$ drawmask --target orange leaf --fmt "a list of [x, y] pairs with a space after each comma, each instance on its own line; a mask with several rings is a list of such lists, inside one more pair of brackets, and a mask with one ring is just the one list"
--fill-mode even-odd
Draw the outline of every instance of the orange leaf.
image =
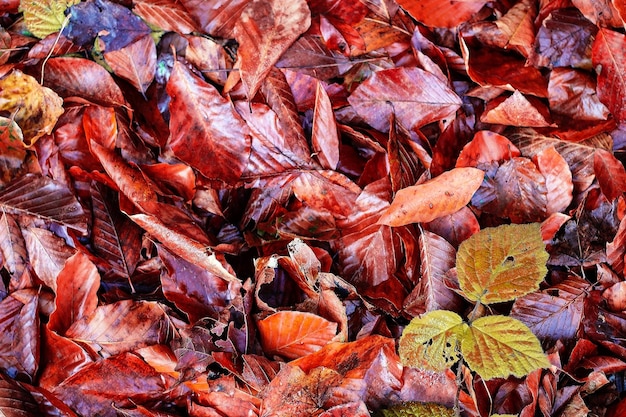
[[476, 167], [478, 164], [496, 161], [501, 162], [521, 155], [519, 149], [505, 137], [492, 131], [477, 131], [471, 142], [464, 146], [456, 162], [456, 167]]
[[626, 48], [626, 36], [620, 33], [604, 28], [599, 30], [593, 45], [592, 58], [594, 67], [599, 67], [600, 71], [598, 75], [598, 85], [597, 89], [599, 98], [608, 108], [616, 119], [620, 122], [626, 122], [626, 55], [623, 53]]
[[572, 174], [566, 161], [556, 150], [553, 146], [544, 149], [535, 155], [533, 159], [539, 170], [545, 178], [546, 184], [546, 213], [550, 214], [563, 211], [568, 207], [572, 200], [573, 185], [572, 178]]
[[311, 313], [292, 311], [280, 311], [258, 322], [258, 328], [265, 351], [269, 354], [277, 354], [289, 359], [295, 359], [316, 352], [333, 339], [337, 330], [337, 324]]
[[549, 112], [546, 106], [535, 97], [527, 97], [516, 90], [509, 98], [499, 97], [487, 103], [485, 111], [481, 116], [480, 120], [485, 123], [499, 124], [516, 126], [545, 127], [551, 126], [551, 122]]
[[456, 212], [468, 203], [483, 181], [484, 173], [480, 169], [464, 167], [452, 169], [425, 183], [408, 187], [399, 191], [390, 206], [383, 214], [377, 223], [395, 227], [420, 222], [429, 222], [437, 218]]
[[599, 184], [603, 194], [611, 201], [622, 195], [626, 190], [626, 170], [620, 161], [609, 151], [602, 149], [596, 149], [594, 153], [594, 170]]
[[435, 27], [443, 27], [452, 28], [468, 20], [480, 10], [488, 1], [482, 0], [467, 0], [459, 1], [437, 0], [398, 0], [398, 4], [417, 20], [428, 26]]

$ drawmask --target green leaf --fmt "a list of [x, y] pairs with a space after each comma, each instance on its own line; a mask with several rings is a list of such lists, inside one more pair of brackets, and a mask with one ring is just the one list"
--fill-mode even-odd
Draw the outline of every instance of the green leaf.
[[404, 330], [399, 343], [399, 353], [401, 360], [405, 365], [429, 370], [442, 371], [450, 367], [458, 361], [459, 355], [458, 343], [467, 329], [467, 325], [460, 316], [453, 312], [444, 310], [437, 310], [425, 314], [418, 318], [414, 318]]
[[539, 222], [522, 225], [503, 225], [496, 228], [486, 228], [475, 234], [461, 244], [457, 253], [457, 270], [460, 288], [469, 300], [487, 304], [509, 301], [538, 289], [547, 272], [546, 262], [549, 256], [545, 249], [541, 235]]
[[39, 38], [43, 38], [52, 33], [58, 32], [62, 28], [65, 17], [65, 10], [69, 7], [81, 0], [27, 0], [21, 0], [19, 9], [23, 14], [25, 23], [28, 30], [35, 36]]
[[500, 315], [481, 317], [473, 322], [466, 333], [465, 332], [461, 341], [461, 349], [464, 359], [472, 370], [476, 372], [484, 379], [505, 378], [511, 375], [522, 377], [539, 368], [545, 368], [550, 366], [537, 338], [523, 323], [515, 319]]
[[409, 402], [397, 405], [382, 411], [383, 417], [451, 417], [455, 416], [454, 410], [439, 404], [430, 403]]

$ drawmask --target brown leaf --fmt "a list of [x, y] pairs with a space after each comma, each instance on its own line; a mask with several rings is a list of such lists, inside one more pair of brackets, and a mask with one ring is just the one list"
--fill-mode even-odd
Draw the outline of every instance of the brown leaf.
[[75, 374], [83, 368], [93, 362], [89, 354], [78, 344], [67, 338], [60, 336], [56, 333], [48, 329], [48, 326], [43, 326], [41, 343], [43, 347], [39, 379], [39, 385], [44, 388], [51, 391], [68, 378]]
[[293, 0], [289, 1], [281, 0], [252, 0], [245, 8], [235, 26], [234, 36], [239, 43], [238, 54], [241, 78], [249, 100], [255, 96], [263, 81], [284, 52], [293, 44], [296, 39], [308, 29], [311, 23], [309, 8], [304, 0]]
[[572, 2], [585, 16], [588, 19], [600, 27], [620, 27], [624, 24], [611, 0], [572, 0]]
[[2, 183], [10, 181], [13, 177], [12, 174], [19, 170], [23, 163], [27, 155], [22, 132], [19, 126], [12, 120], [4, 117], [0, 117], [0, 166], [2, 173], [0, 176], [0, 180]]
[[311, 137], [313, 150], [317, 153], [317, 157], [320, 163], [323, 168], [332, 170], [336, 169], [339, 159], [339, 139], [335, 117], [333, 111], [331, 102], [322, 84], [318, 82], [316, 91], [315, 108]]
[[120, 49], [112, 51], [105, 51], [104, 58], [113, 71], [114, 74], [128, 81], [140, 92], [144, 94], [153, 80], [155, 75], [156, 67], [156, 47], [153, 39], [148, 33], [134, 42]]
[[65, 333], [67, 337], [90, 347], [93, 351], [105, 356], [115, 355], [148, 345], [162, 343], [166, 341], [170, 330], [168, 321], [164, 309], [159, 303], [142, 301], [136, 302], [129, 300], [125, 300], [116, 303], [99, 306], [91, 315], [74, 322]]
[[536, 127], [545, 127], [552, 126], [550, 115], [546, 106], [537, 99], [533, 97], [526, 97], [517, 90], [509, 97], [500, 97], [488, 103], [484, 113], [481, 115], [480, 120], [485, 123], [519, 126]]
[[82, 234], [86, 233], [86, 220], [84, 212], [74, 195], [67, 187], [47, 177], [29, 174], [14, 181], [0, 191], [0, 208], [9, 213], [37, 217], [44, 220], [64, 225], [77, 231]]
[[439, 0], [426, 0], [422, 1], [400, 0], [397, 3], [406, 10], [413, 17], [427, 26], [438, 27], [452, 28], [467, 20], [478, 12], [488, 2], [483, 0], [474, 0], [454, 2]]
[[293, 359], [307, 355], [317, 351], [333, 339], [337, 332], [337, 324], [311, 313], [292, 311], [280, 311], [256, 323], [264, 349], [269, 354], [282, 356], [288, 359]]
[[86, 255], [81, 252], [77, 252], [68, 259], [57, 277], [57, 287], [55, 301], [55, 310], [51, 315], [47, 326], [50, 330], [63, 334], [75, 322], [86, 318], [95, 312], [98, 302], [97, 292], [100, 286], [100, 277], [96, 268]]
[[539, 292], [535, 292], [519, 298], [515, 301], [510, 315], [525, 323], [538, 338], [553, 340], [570, 340], [576, 337], [578, 329], [583, 317], [583, 309], [585, 297], [590, 285], [585, 281], [571, 276], [563, 282]]
[[590, 75], [581, 71], [567, 68], [555, 68], [551, 71], [548, 88], [550, 107], [551, 111], [563, 115], [580, 120], [606, 120], [609, 113], [608, 109], [601, 103], [596, 91], [596, 83]]
[[418, 68], [405, 68], [401, 67], [376, 72], [368, 79], [360, 84], [347, 99], [361, 117], [369, 124], [380, 131], [389, 131], [389, 117], [393, 112], [397, 120], [407, 129], [415, 129], [435, 121], [452, 117], [461, 104], [459, 97], [445, 84], [438, 77]]
[[353, 210], [354, 204], [360, 193], [361, 189], [344, 175], [334, 171], [327, 170], [325, 171], [315, 171], [303, 172], [295, 178], [291, 185], [296, 198], [314, 209], [324, 210], [329, 212], [337, 218], [345, 217]]
[[466, 206], [458, 211], [449, 215], [440, 217], [423, 225], [426, 229], [444, 238], [456, 248], [463, 241], [480, 230], [480, 226], [474, 214], [471, 209]]
[[111, 76], [103, 67], [92, 61], [83, 58], [65, 57], [57, 57], [48, 60], [45, 67], [45, 84], [51, 88], [64, 98], [77, 97], [98, 104], [106, 106], [124, 106], [126, 101], [122, 92]]
[[524, 0], [512, 6], [502, 18], [498, 19], [495, 23], [505, 36], [506, 42], [501, 46], [505, 49], [513, 49], [528, 57], [533, 47], [535, 35], [534, 21], [536, 17], [536, 12], [535, 5], [529, 0]]
[[480, 164], [486, 164], [492, 162], [502, 162], [521, 155], [519, 149], [505, 137], [492, 131], [481, 130], [476, 132], [472, 141], [465, 145], [461, 151], [456, 163], [456, 167], [476, 167]]
[[26, 245], [18, 224], [13, 216], [3, 211], [0, 217], [0, 254], [1, 252], [4, 267], [14, 279], [21, 277], [28, 264], [28, 255], [26, 249]]
[[429, 222], [437, 218], [454, 213], [464, 206], [471, 200], [474, 193], [481, 185], [484, 175], [483, 171], [475, 168], [454, 168], [424, 183], [402, 189], [398, 191], [390, 207], [386, 210], [377, 223], [396, 227], [412, 223]]
[[0, 367], [13, 376], [22, 375], [33, 380], [39, 367], [40, 347], [39, 328], [38, 295], [35, 289], [16, 291], [0, 302], [0, 349]]
[[619, 227], [612, 241], [606, 244], [606, 252], [607, 260], [615, 272], [619, 274], [623, 274], [625, 260], [624, 256], [626, 251], [626, 216], [620, 222]]
[[623, 51], [626, 50], [626, 36], [620, 33], [602, 27], [599, 31], [593, 44], [592, 58], [594, 67], [599, 68], [598, 79], [598, 95], [601, 101], [606, 105], [613, 115], [616, 120], [621, 123], [626, 122], [626, 79], [624, 75], [626, 72], [626, 56]]
[[0, 374], [0, 413], [5, 417], [36, 417], [41, 415], [41, 410], [38, 404], [30, 393], [13, 380], [3, 374]]
[[[207, 178], [232, 183], [239, 180], [248, 160], [250, 149], [251, 134], [248, 127], [238, 115], [230, 101], [220, 96], [216, 89], [194, 75], [180, 63], [176, 62], [167, 85], [167, 91], [171, 98], [170, 107], [171, 118], [168, 145], [177, 157], [199, 170]], [[212, 163], [217, 159], [221, 163]]]
[[573, 189], [572, 174], [566, 161], [553, 147], [548, 147], [539, 152], [533, 157], [533, 161], [545, 178], [546, 184], [546, 213], [550, 214], [564, 211], [570, 204], [572, 200], [572, 193]]
[[596, 149], [594, 153], [594, 171], [602, 192], [610, 202], [621, 196], [626, 190], [626, 171], [623, 164], [610, 152], [603, 149]]
[[232, 38], [232, 32], [237, 20], [239, 16], [249, 3], [249, 0], [218, 0], [211, 4], [211, 8], [207, 8], [205, 0], [181, 0], [182, 4], [192, 17], [199, 25], [202, 30], [208, 34], [220, 38]]

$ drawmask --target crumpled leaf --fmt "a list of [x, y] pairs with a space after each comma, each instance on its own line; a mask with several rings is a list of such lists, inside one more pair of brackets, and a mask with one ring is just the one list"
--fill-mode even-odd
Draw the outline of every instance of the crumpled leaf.
[[246, 93], [250, 101], [255, 96], [262, 82], [286, 50], [293, 44], [296, 39], [308, 29], [311, 23], [310, 11], [305, 0], [254, 0], [250, 2], [242, 13], [235, 27], [234, 35], [239, 43], [238, 53], [241, 79], [246, 88]]
[[[228, 99], [222, 97], [214, 87], [195, 76], [181, 62], [176, 62], [167, 85], [167, 91], [171, 98], [170, 107], [171, 116], [169, 146], [177, 157], [199, 170], [206, 177], [231, 183], [238, 181], [245, 168], [250, 152], [251, 133], [249, 128], [237, 113]], [[214, 163], [217, 159], [222, 163]]]
[[405, 365], [429, 370], [442, 371], [449, 368], [459, 360], [459, 353], [458, 345], [467, 330], [468, 326], [459, 315], [451, 311], [443, 310], [436, 310], [412, 319], [403, 331], [399, 343], [399, 353], [401, 360]]
[[397, 192], [392, 204], [382, 215], [377, 223], [396, 227], [412, 223], [429, 222], [437, 218], [456, 212], [468, 203], [483, 181], [484, 172], [478, 169], [469, 167], [455, 168], [442, 174], [427, 182], [413, 186], [407, 187]]
[[508, 301], [524, 295], [537, 289], [547, 273], [546, 264], [549, 256], [542, 240], [539, 223], [520, 225], [504, 225], [494, 228], [485, 228], [465, 241], [461, 244], [457, 253], [457, 273], [461, 290], [468, 299], [485, 304]]
[[476, 371], [483, 379], [505, 378], [511, 375], [522, 377], [539, 368], [546, 368], [550, 366], [538, 340], [528, 328], [522, 322], [505, 316], [497, 315], [483, 317], [476, 319], [465, 333], [461, 342], [461, 349], [464, 359], [472, 370]]
[[42, 1], [26, 0], [21, 0], [19, 9], [23, 14], [25, 23], [28, 30], [34, 35], [39, 38], [43, 38], [52, 33], [58, 32], [62, 27], [66, 17], [64, 12], [71, 6], [81, 1], [79, 0], [46, 0]]
[[257, 324], [264, 350], [268, 353], [282, 356], [288, 359], [294, 359], [317, 351], [333, 339], [337, 332], [337, 324], [329, 321], [315, 314], [296, 311], [280, 311], [258, 322]]
[[389, 117], [393, 112], [397, 120], [407, 129], [415, 129], [435, 121], [452, 117], [461, 104], [460, 97], [437, 77], [419, 68], [410, 68], [400, 67], [381, 71], [374, 73], [357, 87], [347, 99], [359, 115], [370, 125], [380, 131], [385, 132], [389, 131]]
[[7, 76], [0, 80], [0, 110], [6, 111], [12, 114], [15, 121], [20, 127], [27, 146], [33, 145], [40, 137], [51, 133], [59, 117], [63, 112], [63, 101], [56, 92], [46, 87], [41, 86], [34, 78], [15, 69]]

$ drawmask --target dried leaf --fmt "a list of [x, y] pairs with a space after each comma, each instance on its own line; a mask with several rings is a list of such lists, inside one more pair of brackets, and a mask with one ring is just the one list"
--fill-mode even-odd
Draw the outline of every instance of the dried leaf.
[[501, 162], [521, 155], [519, 149], [505, 137], [492, 131], [481, 130], [476, 132], [472, 140], [464, 146], [456, 162], [456, 167], [476, 167], [481, 164], [487, 164], [491, 162]]
[[528, 57], [532, 50], [535, 38], [535, 34], [534, 21], [536, 17], [536, 12], [535, 5], [529, 0], [525, 0], [516, 4], [511, 8], [507, 12], [502, 18], [498, 19], [495, 23], [505, 36], [506, 42], [501, 46], [505, 49], [513, 49]]
[[313, 150], [317, 153], [317, 157], [322, 167], [326, 169], [336, 169], [339, 159], [339, 138], [335, 118], [333, 111], [331, 102], [326, 92], [321, 83], [317, 83], [315, 107], [311, 137]]
[[24, 162], [27, 155], [25, 147], [23, 135], [21, 129], [15, 121], [4, 117], [0, 117], [0, 170], [2, 173], [0, 176], [0, 181], [7, 182], [11, 180], [14, 172], [18, 171]]
[[283, 356], [288, 359], [293, 359], [307, 355], [317, 351], [333, 339], [337, 331], [337, 324], [314, 314], [295, 311], [280, 311], [258, 322], [257, 325], [264, 348], [267, 353]]
[[[238, 181], [244, 171], [250, 152], [251, 133], [248, 127], [237, 113], [229, 100], [221, 97], [215, 88], [194, 75], [180, 63], [176, 62], [167, 85], [167, 91], [171, 98], [170, 107], [171, 118], [168, 145], [177, 157], [197, 169], [206, 177], [231, 183]], [[211, 163], [217, 159], [222, 163]]]
[[566, 161], [553, 147], [548, 147], [539, 152], [533, 157], [533, 161], [545, 178], [546, 184], [546, 213], [551, 214], [564, 211], [569, 206], [572, 201], [573, 195], [573, 189], [572, 174]]
[[128, 81], [140, 92], [144, 94], [154, 79], [156, 68], [156, 47], [154, 41], [151, 36], [147, 34], [134, 42], [122, 48], [112, 51], [105, 51], [104, 58], [112, 70], [114, 74]]
[[458, 345], [468, 328], [467, 324], [463, 322], [462, 318], [454, 312], [445, 310], [437, 310], [425, 314], [418, 318], [414, 318], [403, 331], [399, 344], [399, 353], [402, 363], [407, 366], [411, 366], [429, 370], [442, 371], [454, 365], [459, 360], [459, 352]]
[[176, 32], [182, 34], [188, 34], [194, 32], [200, 32], [196, 24], [182, 4], [174, 0], [137, 0], [133, 2], [133, 12], [143, 19], [151, 25], [166, 31]]
[[601, 103], [596, 91], [596, 84], [594, 79], [588, 74], [577, 70], [566, 68], [555, 68], [551, 71], [548, 88], [550, 107], [551, 111], [563, 115], [580, 120], [606, 120], [608, 116], [609, 112], [605, 105]]
[[66, 261], [75, 253], [75, 249], [68, 246], [64, 239], [59, 237], [48, 230], [34, 227], [30, 227], [22, 230], [28, 252], [31, 265], [41, 280], [56, 293], [57, 287], [57, 277], [64, 266]]
[[439, 404], [414, 402], [416, 403], [405, 403], [399, 404], [387, 409], [381, 411], [384, 417], [451, 417], [455, 416], [455, 410]]
[[232, 32], [237, 20], [243, 11], [247, 6], [250, 0], [218, 0], [212, 3], [208, 9], [205, 0], [181, 0], [182, 5], [190, 14], [204, 32], [212, 36], [220, 38], [232, 38]]
[[33, 380], [39, 366], [40, 348], [38, 302], [38, 295], [35, 289], [16, 291], [0, 302], [0, 349], [0, 367], [10, 375], [15, 376], [22, 374]]
[[571, 340], [575, 338], [583, 317], [583, 311], [586, 294], [590, 287], [589, 282], [571, 277], [562, 282], [538, 292], [531, 293], [516, 299], [511, 310], [511, 317], [518, 319], [527, 325], [535, 335], [543, 340]]
[[15, 121], [20, 127], [27, 146], [33, 145], [40, 137], [51, 133], [59, 117], [63, 112], [63, 101], [56, 92], [46, 87], [41, 86], [34, 78], [17, 70], [15, 70], [0, 80], [0, 110], [6, 111], [12, 114]]
[[598, 68], [598, 96], [601, 102], [605, 104], [618, 122], [622, 123], [626, 122], [626, 80], [623, 75], [626, 73], [626, 56], [623, 51], [626, 50], [626, 36], [620, 33], [604, 28], [599, 30], [593, 45], [592, 59], [594, 67]]
[[310, 12], [305, 0], [272, 0], [268, 1], [260, 0], [250, 1], [236, 23], [234, 34], [239, 43], [238, 53], [241, 79], [245, 86], [247, 95], [250, 101], [255, 96], [263, 81], [284, 52], [293, 44], [295, 40], [310, 27]]
[[522, 377], [539, 368], [546, 368], [550, 366], [538, 340], [528, 328], [521, 322], [512, 318], [498, 315], [482, 317], [474, 321], [464, 335], [461, 342], [461, 351], [470, 368], [475, 371], [484, 379], [505, 378], [511, 375]]
[[480, 120], [485, 123], [498, 124], [516, 126], [539, 127], [547, 127], [552, 125], [548, 109], [537, 99], [533, 97], [526, 97], [517, 90], [509, 97], [500, 97], [488, 103], [484, 113], [481, 116]]
[[376, 72], [368, 79], [360, 84], [347, 99], [361, 117], [369, 124], [380, 131], [389, 131], [389, 116], [393, 113], [398, 121], [407, 129], [415, 129], [435, 121], [452, 117], [461, 104], [459, 97], [445, 84], [436, 76], [418, 68], [407, 68], [402, 67]]
[[30, 393], [14, 381], [3, 374], [0, 374], [0, 414], [4, 417], [36, 417], [41, 415], [41, 410], [38, 404]]
[[28, 31], [39, 38], [43, 38], [52, 33], [58, 32], [63, 26], [65, 19], [65, 11], [71, 6], [79, 2], [81, 0], [67, 0], [57, 1], [53, 0], [37, 1], [26, 1], [22, 0], [20, 3], [20, 12], [23, 12], [24, 20]]
[[1, 252], [4, 267], [13, 278], [17, 279], [21, 277], [28, 264], [29, 259], [26, 249], [26, 245], [19, 226], [14, 217], [3, 210], [0, 220], [0, 254]]
[[547, 273], [546, 263], [549, 256], [545, 249], [540, 230], [540, 223], [521, 225], [503, 225], [496, 228], [485, 228], [465, 241], [461, 244], [457, 253], [457, 272], [461, 290], [468, 299], [486, 304], [508, 301], [524, 295], [537, 289]]
[[386, 210], [377, 223], [396, 227], [412, 223], [429, 222], [437, 218], [454, 213], [464, 206], [471, 200], [472, 196], [482, 183], [484, 175], [483, 171], [473, 168], [454, 168], [425, 183], [405, 188], [397, 192], [391, 206]]

